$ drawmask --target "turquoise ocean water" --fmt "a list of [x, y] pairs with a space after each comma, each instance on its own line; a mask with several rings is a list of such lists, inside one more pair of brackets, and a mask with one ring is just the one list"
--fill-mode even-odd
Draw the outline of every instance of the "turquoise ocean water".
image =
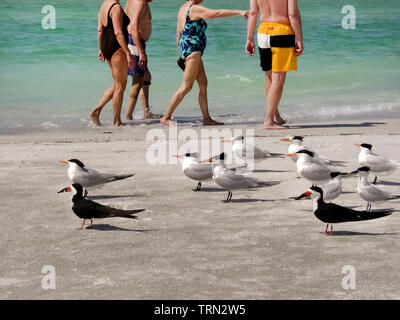
[[[107, 64], [98, 61], [97, 28], [97, 14], [101, 1], [93, 0], [40, 0], [25, 1], [1, 0], [0, 5], [1, 12], [0, 23], [0, 134], [6, 134], [74, 128], [86, 128], [91, 125], [87, 114], [97, 103], [103, 92], [113, 82]], [[292, 121], [391, 118], [400, 118], [400, 2], [396, 0], [334, 0], [300, 0], [305, 46], [305, 53], [299, 60], [299, 71], [289, 73], [280, 111]], [[259, 56], [249, 57], [244, 50], [246, 35], [246, 21], [239, 17], [208, 21], [208, 43], [204, 56], [204, 60], [209, 82], [209, 102], [211, 113], [220, 116], [224, 121], [233, 123], [262, 121], [265, 112], [264, 75], [259, 66]], [[148, 46], [149, 66], [153, 76], [150, 103], [156, 113], [163, 113], [171, 96], [181, 83], [182, 73], [176, 64], [177, 51], [175, 42], [176, 14], [183, 0], [154, 0], [151, 4], [153, 16], [153, 34]], [[181, 117], [201, 116], [194, 89], [177, 110], [176, 116]], [[248, 9], [248, 0], [206, 0], [203, 4], [209, 8]], [[344, 30], [341, 25], [342, 17], [342, 7], [349, 4], [355, 7], [357, 22], [355, 30]], [[56, 30], [42, 30], [42, 7], [46, 5], [53, 5], [56, 9]], [[111, 104], [103, 110], [102, 121], [106, 124], [111, 124], [112, 115]], [[136, 111], [142, 111], [139, 102]]]

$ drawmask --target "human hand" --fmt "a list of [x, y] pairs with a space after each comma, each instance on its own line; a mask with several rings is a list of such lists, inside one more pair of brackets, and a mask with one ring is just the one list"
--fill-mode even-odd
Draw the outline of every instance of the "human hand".
[[304, 49], [303, 44], [303, 42], [299, 40], [296, 43], [295, 52], [296, 56], [298, 56], [302, 55]]
[[251, 56], [253, 56], [255, 53], [255, 44], [254, 39], [250, 40], [248, 39], [246, 43], [246, 52]]
[[147, 66], [147, 56], [145, 52], [143, 52], [139, 54], [139, 61], [138, 65], [141, 69], [145, 69]]
[[130, 69], [134, 67], [134, 62], [132, 57], [130, 53], [126, 55], [128, 64], [128, 68], [130, 68]]
[[244, 11], [240, 11], [240, 15], [244, 17], [246, 19], [248, 19], [249, 15], [249, 11], [242, 10]]
[[104, 62], [105, 60], [105, 59], [101, 50], [99, 50], [99, 52], [98, 57], [101, 62]]

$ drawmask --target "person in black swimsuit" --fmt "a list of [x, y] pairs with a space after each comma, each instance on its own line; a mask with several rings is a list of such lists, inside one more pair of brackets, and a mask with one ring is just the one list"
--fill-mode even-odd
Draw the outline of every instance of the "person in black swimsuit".
[[123, 95], [126, 87], [128, 72], [128, 68], [133, 67], [133, 60], [127, 45], [128, 41], [128, 33], [127, 28], [130, 22], [130, 20], [123, 10], [118, 0], [105, 0], [101, 6], [99, 11], [98, 22], [99, 58], [100, 61], [107, 61], [110, 67], [114, 82], [112, 86], [106, 90], [98, 105], [90, 114], [92, 121], [97, 125], [101, 125], [100, 120], [100, 113], [104, 106], [112, 99], [114, 112], [114, 126], [119, 126], [124, 125], [121, 120], [121, 110], [123, 99]]

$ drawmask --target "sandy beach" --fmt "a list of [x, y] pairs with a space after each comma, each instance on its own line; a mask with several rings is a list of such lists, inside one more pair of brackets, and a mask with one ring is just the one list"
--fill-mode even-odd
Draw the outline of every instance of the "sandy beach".
[[[311, 200], [295, 201], [289, 198], [298, 196], [311, 186], [306, 180], [297, 178], [296, 167], [290, 159], [269, 159], [257, 164], [254, 176], [266, 181], [279, 180], [280, 184], [269, 188], [234, 192], [232, 204], [221, 203], [227, 193], [212, 182], [204, 184], [204, 191], [195, 193], [191, 190], [197, 184], [183, 175], [180, 165], [169, 164], [153, 166], [146, 161], [146, 152], [151, 143], [145, 140], [149, 129], [168, 130], [157, 124], [141, 124], [118, 129], [107, 127], [72, 133], [40, 133], [32, 135], [0, 136], [1, 217], [0, 238], [0, 299], [400, 299], [399, 274], [400, 212], [378, 220], [335, 225], [333, 237], [322, 236], [325, 225], [314, 217]], [[284, 131], [263, 131], [261, 126], [229, 125], [223, 129], [254, 129], [255, 145], [273, 152], [287, 153], [288, 144], [278, 140], [289, 134], [305, 136], [305, 144], [328, 158], [347, 162], [347, 171], [356, 169], [359, 150], [354, 144], [369, 142], [377, 154], [400, 161], [400, 119], [385, 120], [302, 123]], [[136, 173], [133, 178], [109, 184], [88, 194], [92, 200], [118, 208], [131, 209], [146, 208], [137, 221], [119, 218], [96, 220], [93, 229], [75, 230], [82, 222], [71, 210], [71, 194], [56, 192], [69, 184], [65, 165], [58, 160], [78, 158], [88, 167], [111, 173]], [[334, 203], [363, 210], [366, 205], [355, 192], [357, 177], [344, 179], [344, 193]], [[392, 194], [400, 195], [400, 169], [393, 174], [380, 179], [377, 186]], [[44, 265], [54, 266], [56, 271], [56, 290], [44, 290], [41, 285]], [[342, 268], [347, 265], [355, 266], [356, 274], [356, 289], [342, 289]], [[372, 207], [400, 209], [400, 202], [390, 201]], [[198, 131], [203, 127], [193, 127]]]

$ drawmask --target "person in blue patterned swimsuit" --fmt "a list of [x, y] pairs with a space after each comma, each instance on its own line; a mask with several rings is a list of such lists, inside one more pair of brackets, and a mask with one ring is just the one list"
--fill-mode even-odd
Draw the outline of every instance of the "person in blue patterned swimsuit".
[[248, 18], [248, 11], [242, 10], [227, 10], [223, 9], [217, 10], [212, 10], [200, 5], [204, 0], [188, 0], [180, 9], [178, 14], [177, 33], [177, 43], [179, 50], [178, 64], [184, 72], [183, 77], [183, 82], [179, 89], [173, 96], [168, 107], [166, 112], [160, 121], [163, 125], [170, 125], [172, 114], [183, 99], [191, 90], [195, 81], [198, 83], [199, 91], [199, 103], [203, 118], [203, 125], [222, 125], [223, 123], [213, 120], [209, 114], [207, 92], [207, 78], [202, 59], [202, 55], [206, 46], [206, 38], [205, 31], [207, 28], [207, 24], [205, 20], [235, 16], [239, 15]]

